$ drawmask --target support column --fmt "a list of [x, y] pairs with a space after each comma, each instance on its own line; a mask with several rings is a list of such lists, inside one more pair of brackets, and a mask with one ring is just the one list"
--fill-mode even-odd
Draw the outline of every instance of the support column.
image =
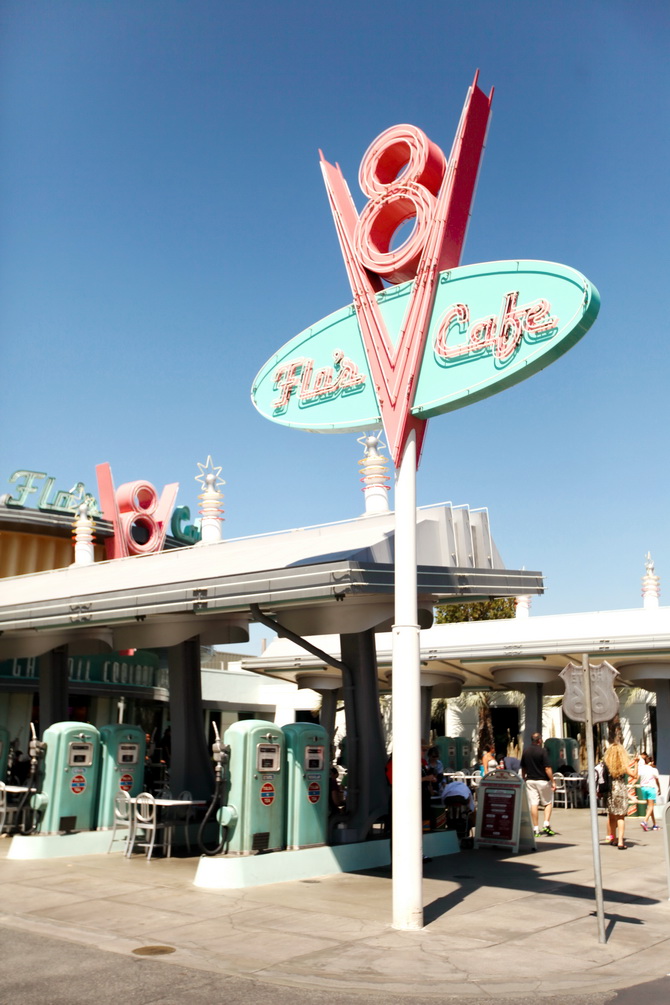
[[332, 748], [335, 725], [337, 702], [337, 691], [331, 690], [321, 690], [319, 693], [321, 697], [320, 725], [327, 731]]
[[618, 667], [622, 677], [634, 684], [647, 690], [655, 692], [657, 700], [656, 709], [656, 745], [654, 753], [657, 766], [660, 773], [665, 774], [670, 773], [670, 662], [624, 664]]
[[657, 765], [662, 766], [658, 769], [665, 774], [670, 773], [670, 679], [654, 681], [654, 688], [657, 697], [656, 712], [656, 741], [655, 758]]
[[39, 656], [39, 695], [40, 717], [40, 736], [50, 725], [68, 720], [68, 693], [69, 689], [68, 668], [68, 646], [61, 646]]
[[210, 799], [214, 786], [213, 766], [204, 733], [201, 687], [200, 642], [198, 636], [168, 648], [171, 737], [170, 787], [175, 796], [185, 790], [190, 791], [194, 799]]
[[347, 809], [350, 814], [347, 824], [349, 841], [365, 840], [374, 822], [387, 814], [389, 793], [385, 774], [386, 756], [379, 704], [375, 638], [373, 630], [358, 633], [341, 635], [341, 659], [346, 668], [343, 677], [347, 743]]
[[500, 667], [492, 667], [492, 675], [497, 684], [502, 684], [512, 689], [520, 691], [524, 697], [524, 727], [522, 736], [524, 748], [530, 746], [533, 733], [542, 733], [543, 686], [552, 687], [558, 678], [558, 672], [545, 666], [534, 666], [530, 664], [515, 665]]
[[431, 719], [431, 707], [433, 690], [432, 686], [421, 686], [421, 737], [428, 743], [430, 739]]
[[321, 697], [320, 725], [324, 727], [328, 733], [330, 742], [330, 753], [332, 757], [332, 748], [335, 729], [335, 724], [337, 701], [342, 695], [342, 674], [333, 672], [327, 675], [320, 673], [302, 673], [297, 675], [296, 681], [299, 688], [308, 688], [316, 692]]
[[531, 738], [534, 733], [542, 733], [542, 693], [543, 689], [541, 683], [526, 683], [516, 685], [516, 689], [524, 695], [524, 718], [523, 741], [524, 749], [531, 745]]
[[414, 931], [423, 928], [423, 873], [422, 856], [423, 846], [420, 768], [421, 714], [420, 681], [420, 649], [417, 598], [416, 472], [417, 456], [416, 432], [412, 431], [408, 436], [396, 473], [395, 505], [395, 592], [392, 665], [393, 669], [392, 700], [393, 756], [392, 868], [393, 872], [393, 927], [404, 931]]

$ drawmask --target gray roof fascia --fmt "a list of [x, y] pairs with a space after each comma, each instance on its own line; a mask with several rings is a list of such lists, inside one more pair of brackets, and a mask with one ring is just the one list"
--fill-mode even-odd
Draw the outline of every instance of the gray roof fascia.
[[[394, 568], [392, 564], [338, 561], [312, 565], [299, 565], [247, 573], [148, 585], [137, 585], [110, 591], [68, 593], [65, 580], [62, 596], [40, 601], [37, 595], [34, 600], [15, 605], [8, 603], [0, 607], [0, 632], [99, 626], [169, 614], [221, 614], [248, 610], [250, 603], [260, 604], [265, 608], [298, 606], [359, 596], [392, 595], [394, 591]], [[443, 600], [514, 596], [543, 593], [542, 575], [536, 572], [488, 569], [466, 569], [420, 566], [418, 570], [418, 594], [436, 604]]]

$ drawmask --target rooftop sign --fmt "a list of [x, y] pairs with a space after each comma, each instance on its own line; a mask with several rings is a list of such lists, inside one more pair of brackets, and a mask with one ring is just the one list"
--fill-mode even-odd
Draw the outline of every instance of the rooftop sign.
[[31, 501], [31, 496], [37, 496], [37, 508], [45, 512], [68, 513], [75, 514], [82, 503], [86, 503], [91, 514], [99, 514], [96, 498], [87, 492], [83, 483], [78, 481], [70, 490], [58, 490], [53, 494], [56, 478], [43, 472], [23, 469], [11, 473], [9, 481], [17, 495], [6, 494], [2, 500], [7, 506], [21, 508]]

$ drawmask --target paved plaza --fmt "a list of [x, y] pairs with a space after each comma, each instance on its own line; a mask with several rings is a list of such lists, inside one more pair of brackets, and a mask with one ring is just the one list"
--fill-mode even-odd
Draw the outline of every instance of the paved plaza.
[[4, 858], [7, 840], [0, 841], [0, 933], [5, 961], [15, 951], [18, 965], [4, 969], [0, 982], [0, 1003], [90, 1002], [92, 982], [98, 1004], [117, 1001], [124, 987], [129, 1002], [168, 1005], [173, 1001], [361, 1003], [383, 999], [428, 1002], [439, 999], [480, 1002], [495, 998], [516, 1003], [542, 999], [573, 1003], [633, 1002], [620, 990], [653, 981], [640, 995], [647, 1002], [668, 1001], [670, 986], [670, 909], [663, 832], [643, 832], [637, 819], [628, 819], [630, 846], [624, 853], [601, 844], [608, 944], [597, 943], [589, 816], [587, 810], [559, 810], [554, 813], [555, 838], [539, 838], [537, 852], [515, 856], [496, 850], [467, 851], [425, 863], [425, 930], [413, 934], [391, 928], [391, 881], [389, 868], [233, 891], [204, 892], [192, 886], [198, 859], [124, 859], [120, 854], [45, 861], [11, 861]]

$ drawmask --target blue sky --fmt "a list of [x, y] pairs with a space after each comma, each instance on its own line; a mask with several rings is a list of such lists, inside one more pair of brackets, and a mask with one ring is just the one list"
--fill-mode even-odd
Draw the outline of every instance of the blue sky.
[[669, 107], [670, 14], [665, 3], [604, 2], [442, 2], [257, 0], [113, 0], [5, 0], [0, 9], [1, 307], [0, 493], [10, 490], [9, 475], [19, 467], [46, 471], [65, 489], [80, 479], [95, 492], [95, 464], [110, 461], [116, 481], [180, 482], [179, 502], [197, 510], [197, 463], [212, 454], [225, 479], [225, 536], [234, 537], [352, 517], [362, 511], [356, 435], [324, 436], [293, 431], [263, 420], [250, 404], [250, 386], [257, 371], [285, 341], [352, 299], [318, 165], [318, 149], [341, 166], [362, 209], [356, 178], [360, 160], [371, 140], [394, 123], [415, 123], [448, 152], [474, 70], [484, 90], [495, 87], [493, 113], [463, 264], [521, 257], [560, 262], [582, 271], [601, 291], [601, 316], [583, 341], [562, 359], [529, 381], [472, 407], [431, 420], [418, 481], [419, 504], [447, 501], [489, 507], [494, 536], [507, 565], [544, 571], [548, 593], [532, 607], [535, 614], [638, 606], [647, 549], [670, 591], [667, 322]]

